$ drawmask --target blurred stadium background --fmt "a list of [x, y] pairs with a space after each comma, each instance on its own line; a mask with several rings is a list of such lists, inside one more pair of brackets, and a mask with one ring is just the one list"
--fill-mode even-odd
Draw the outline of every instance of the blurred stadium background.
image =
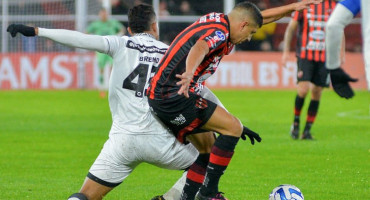
[[[80, 88], [95, 89], [98, 85], [98, 71], [95, 54], [62, 46], [44, 38], [30, 38], [18, 36], [15, 40], [6, 32], [6, 27], [12, 23], [21, 23], [40, 27], [76, 30], [84, 33], [89, 23], [99, 18], [98, 13], [101, 7], [107, 8], [111, 14], [111, 17], [118, 20], [127, 27], [127, 12], [130, 7], [141, 2], [153, 5], [159, 17], [160, 27], [160, 39], [169, 44], [180, 31], [204, 14], [214, 11], [227, 13], [234, 5], [243, 0], [205, 0], [201, 1], [197, 0], [1, 0], [1, 30], [0, 34], [2, 50], [0, 60], [0, 89], [4, 90], [15, 89], [73, 89]], [[233, 55], [225, 57], [218, 71], [207, 83], [211, 88], [251, 88], [256, 89], [295, 88], [295, 61], [293, 51], [288, 68], [281, 68], [280, 63], [280, 51], [285, 29], [291, 17], [286, 17], [277, 22], [266, 25], [255, 35], [251, 42], [237, 46]], [[360, 20], [358, 16], [346, 30], [346, 46], [347, 54], [345, 68], [351, 68], [350, 74], [360, 78], [360, 82], [353, 84], [355, 88], [362, 89], [366, 88], [361, 50], [362, 44], [360, 26]], [[263, 9], [293, 2], [296, 0], [251, 0]], [[109, 69], [106, 69], [106, 76], [109, 76]], [[292, 41], [292, 46], [296, 45]]]

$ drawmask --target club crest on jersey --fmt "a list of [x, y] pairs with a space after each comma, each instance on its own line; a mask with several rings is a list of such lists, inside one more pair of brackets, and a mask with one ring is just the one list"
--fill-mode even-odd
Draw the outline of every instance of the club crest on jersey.
[[208, 103], [207, 100], [203, 99], [204, 98], [200, 98], [196, 100], [196, 102], [195, 106], [201, 109], [204, 109], [208, 107]]
[[226, 38], [223, 32], [219, 31], [217, 31], [215, 32], [218, 37], [221, 41], [224, 41]]

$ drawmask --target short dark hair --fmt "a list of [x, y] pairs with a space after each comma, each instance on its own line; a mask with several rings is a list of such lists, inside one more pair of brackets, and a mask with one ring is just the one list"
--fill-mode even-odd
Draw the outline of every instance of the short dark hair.
[[255, 21], [259, 27], [261, 27], [263, 22], [263, 18], [260, 10], [256, 5], [250, 2], [246, 1], [244, 2], [239, 3], [233, 8], [241, 8], [247, 10], [250, 15]]
[[134, 33], [141, 33], [145, 31], [149, 31], [151, 25], [154, 21], [156, 17], [156, 15], [152, 6], [147, 4], [139, 4], [139, 5], [132, 7], [128, 12], [128, 25]]

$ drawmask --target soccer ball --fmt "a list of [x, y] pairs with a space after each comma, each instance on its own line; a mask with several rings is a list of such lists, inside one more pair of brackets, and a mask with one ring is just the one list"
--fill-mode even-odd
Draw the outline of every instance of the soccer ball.
[[279, 185], [279, 186], [273, 189], [269, 196], [269, 200], [304, 200], [304, 197], [301, 191], [296, 186], [287, 184], [282, 184], [284, 185]]

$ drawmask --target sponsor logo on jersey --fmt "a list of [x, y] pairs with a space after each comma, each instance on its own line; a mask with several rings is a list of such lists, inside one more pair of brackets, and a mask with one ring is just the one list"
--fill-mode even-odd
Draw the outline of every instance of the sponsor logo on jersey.
[[226, 38], [223, 32], [221, 31], [217, 31], [215, 32], [218, 37], [221, 41], [224, 41]]
[[185, 117], [181, 114], [173, 120], [170, 121], [170, 123], [171, 123], [178, 126], [184, 124], [186, 121]]
[[309, 21], [309, 26], [312, 27], [320, 27], [318, 28], [325, 27], [326, 26], [326, 22], [325, 21], [321, 21], [309, 20], [308, 23]]
[[126, 45], [127, 48], [134, 49], [140, 51], [142, 54], [143, 52], [154, 53], [165, 54], [165, 53], [167, 49], [168, 48], [160, 48], [153, 46], [148, 46], [137, 44], [130, 40], [129, 40]]
[[309, 41], [309, 42], [306, 47], [307, 50], [325, 50], [325, 42], [321, 42]]
[[325, 32], [321, 30], [316, 30], [309, 33], [309, 35], [310, 37], [316, 40], [324, 40], [325, 36]]

